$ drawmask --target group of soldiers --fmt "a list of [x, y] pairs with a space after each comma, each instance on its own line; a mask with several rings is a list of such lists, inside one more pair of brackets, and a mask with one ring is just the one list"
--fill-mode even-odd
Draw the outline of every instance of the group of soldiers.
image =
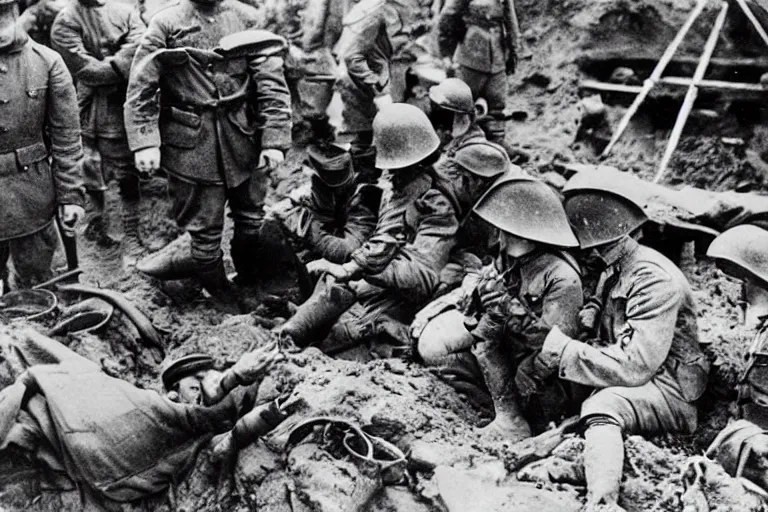
[[[476, 405], [492, 403], [494, 418], [483, 432], [511, 441], [544, 431], [551, 422], [579, 412], [585, 436], [585, 469], [590, 505], [618, 509], [624, 435], [693, 432], [697, 422], [697, 402], [706, 386], [710, 363], [699, 345], [694, 297], [687, 279], [669, 259], [638, 241], [647, 216], [631, 195], [592, 183], [573, 181], [560, 193], [511, 163], [505, 145], [504, 112], [508, 75], [515, 70], [522, 45], [512, 0], [449, 0], [439, 13], [435, 32], [441, 54], [452, 59], [456, 75], [429, 89], [430, 112], [392, 98], [392, 59], [403, 38], [408, 39], [425, 6], [401, 0], [363, 0], [347, 11], [340, 34], [318, 39], [335, 48], [341, 70], [338, 86], [343, 122], [335, 136], [310, 142], [303, 165], [310, 175], [309, 191], [267, 209], [315, 278], [314, 291], [287, 322], [275, 328], [275, 335], [334, 355], [365, 344], [380, 357], [408, 357], [435, 368]], [[242, 294], [263, 282], [260, 255], [269, 177], [291, 146], [291, 91], [284, 72], [285, 40], [263, 29], [263, 12], [237, 0], [178, 0], [145, 21], [134, 7], [111, 0], [73, 0], [57, 14], [49, 32], [51, 49], [30, 40], [21, 23], [16, 0], [0, 0], [0, 262], [12, 259], [14, 275], [3, 280], [24, 288], [49, 277], [58, 236], [52, 219], [58, 216], [62, 230], [75, 230], [88, 197], [92, 211], [86, 234], [104, 247], [121, 243], [126, 266], [160, 280], [195, 278], [222, 307], [240, 312]], [[138, 228], [141, 179], [161, 169], [166, 172], [174, 219], [189, 235], [189, 244], [146, 256]], [[713, 244], [711, 252], [728, 270], [749, 280], [747, 299], [760, 313], [767, 306], [768, 269], [759, 254], [748, 260], [734, 255], [751, 249], [735, 234], [733, 243]], [[169, 384], [176, 400], [200, 403], [199, 371], [209, 369], [209, 359], [183, 361], [190, 373]], [[110, 236], [104, 194], [112, 178], [118, 180], [124, 237], [120, 243]], [[227, 204], [234, 224], [230, 255], [236, 271], [234, 283], [226, 276], [221, 245]], [[600, 269], [596, 289], [585, 303], [582, 262], [587, 258]], [[231, 376], [217, 382], [226, 392], [248, 380]], [[765, 245], [768, 234], [755, 227], [749, 234]]]

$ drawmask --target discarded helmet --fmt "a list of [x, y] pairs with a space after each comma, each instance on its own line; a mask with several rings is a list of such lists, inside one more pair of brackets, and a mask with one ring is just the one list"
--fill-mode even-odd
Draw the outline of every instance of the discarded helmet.
[[488, 178], [498, 176], [510, 169], [510, 163], [508, 155], [504, 149], [500, 146], [491, 142], [485, 141], [480, 142], [471, 143], [463, 147], [456, 152], [453, 159], [460, 166], [471, 173], [479, 176]]
[[582, 249], [586, 249], [614, 242], [631, 233], [644, 224], [647, 218], [643, 210], [639, 205], [625, 197], [612, 192], [597, 190], [586, 189], [569, 191], [564, 202], [565, 211]]
[[514, 174], [506, 174], [497, 180], [475, 205], [473, 210], [479, 217], [499, 229], [524, 239], [560, 247], [578, 247], [579, 244], [570, 227], [562, 204], [556, 193], [545, 183], [531, 177]]
[[436, 151], [440, 143], [439, 138], [425, 113], [417, 107], [409, 104], [399, 103], [393, 103], [382, 107], [373, 120], [373, 144], [377, 150], [376, 157], [376, 167], [380, 169], [399, 169], [408, 167], [423, 160]]
[[756, 226], [744, 224], [736, 226], [720, 234], [710, 245], [707, 251], [707, 256], [715, 259], [718, 267], [726, 273], [738, 278], [752, 277], [757, 279], [768, 286], [768, 231]]
[[457, 78], [448, 78], [439, 84], [430, 88], [429, 93], [430, 100], [440, 107], [449, 111], [466, 114], [471, 114], [475, 112], [475, 105], [471, 89], [465, 82]]
[[194, 353], [179, 358], [175, 360], [170, 361], [161, 372], [161, 379], [166, 390], [170, 391], [176, 383], [183, 378], [201, 371], [212, 369], [214, 365], [214, 361], [212, 357], [206, 354], [198, 353]]

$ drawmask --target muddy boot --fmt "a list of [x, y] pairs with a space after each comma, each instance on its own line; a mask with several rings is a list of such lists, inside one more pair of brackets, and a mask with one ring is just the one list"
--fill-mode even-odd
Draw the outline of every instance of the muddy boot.
[[492, 439], [514, 442], [531, 436], [530, 426], [523, 417], [519, 406], [514, 388], [514, 374], [510, 363], [499, 343], [494, 342], [481, 342], [473, 347], [472, 352], [476, 357], [481, 369], [493, 402], [495, 414], [494, 420], [480, 431], [485, 435]]
[[349, 287], [330, 283], [329, 278], [325, 276], [319, 280], [310, 298], [299, 306], [295, 314], [285, 323], [273, 330], [280, 335], [290, 336], [294, 343], [300, 347], [306, 347], [313, 341], [320, 341], [337, 320], [356, 300], [356, 295]]
[[236, 291], [227, 277], [224, 268], [223, 258], [221, 256], [213, 262], [202, 264], [198, 263], [198, 269], [196, 273], [197, 278], [204, 288], [216, 302], [218, 308], [226, 313], [233, 314], [240, 314], [241, 312]]
[[190, 237], [187, 233], [172, 242], [159, 251], [143, 258], [137, 262], [136, 267], [137, 270], [149, 276], [162, 281], [182, 279], [196, 277], [198, 269], [198, 265], [191, 255]]
[[126, 268], [135, 267], [138, 261], [144, 255], [144, 250], [139, 237], [139, 206], [138, 202], [125, 202], [123, 205], [123, 213], [122, 218], [123, 222], [124, 234], [121, 247], [122, 251], [123, 266]]
[[469, 402], [479, 412], [481, 417], [493, 418], [494, 412], [494, 406], [481, 369], [475, 356], [468, 349], [438, 358], [433, 358], [428, 366], [432, 367], [431, 371], [453, 388]]
[[85, 238], [97, 244], [98, 246], [106, 248], [117, 246], [119, 242], [108, 234], [109, 226], [108, 215], [105, 209], [105, 193], [102, 191], [89, 191], [88, 195], [93, 208], [92, 216], [85, 230], [84, 234]]
[[621, 476], [623, 471], [624, 451], [622, 429], [612, 418], [594, 416], [588, 420], [587, 428], [585, 432], [584, 465], [588, 492], [587, 503], [584, 510], [596, 511], [600, 510], [611, 511], [619, 511], [624, 510], [618, 506]]

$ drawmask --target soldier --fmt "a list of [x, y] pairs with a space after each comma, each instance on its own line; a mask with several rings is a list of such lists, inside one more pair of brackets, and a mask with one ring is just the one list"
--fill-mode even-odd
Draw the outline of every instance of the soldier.
[[114, 1], [77, 0], [66, 7], [56, 16], [51, 32], [51, 44], [62, 56], [77, 84], [82, 134], [88, 158], [84, 163], [86, 190], [94, 207], [94, 212], [85, 234], [100, 245], [109, 247], [117, 243], [109, 236], [107, 217], [105, 210], [105, 192], [109, 177], [114, 176], [118, 181], [122, 207], [122, 218], [124, 231], [123, 248], [124, 262], [134, 266], [142, 251], [138, 235], [140, 188], [132, 154], [127, 143], [123, 117], [123, 107], [131, 63], [141, 36], [145, 27], [134, 7]]
[[312, 144], [307, 149], [306, 165], [311, 174], [309, 194], [295, 201], [290, 198], [286, 201], [287, 207], [278, 206], [272, 210], [277, 217], [281, 218], [283, 224], [302, 244], [309, 251], [308, 260], [324, 259], [330, 262], [342, 264], [347, 262], [353, 252], [363, 245], [375, 229], [381, 192], [377, 186], [370, 184], [365, 176], [353, 168], [350, 153], [344, 149], [332, 144]]
[[489, 140], [504, 145], [506, 130], [504, 113], [508, 91], [507, 76], [515, 72], [520, 49], [520, 31], [513, 0], [447, 0], [438, 20], [437, 31], [438, 46], [444, 58], [453, 58], [457, 76], [469, 85], [475, 98], [483, 97], [488, 101], [489, 117], [486, 128]]
[[[181, 0], [153, 17], [135, 55], [125, 107], [125, 118], [129, 144], [140, 172], [151, 172], [161, 167], [168, 173], [168, 184], [177, 224], [191, 234], [191, 245], [180, 252], [161, 251], [140, 261], [136, 269], [160, 280], [196, 277], [214, 298], [231, 310], [235, 310], [231, 285], [224, 272], [221, 245], [225, 208], [228, 203], [235, 224], [231, 252], [239, 284], [245, 287], [255, 285], [259, 277], [259, 264], [255, 257], [259, 252], [259, 235], [270, 170], [282, 161], [291, 137], [290, 95], [285, 80], [280, 52], [286, 47], [283, 39], [268, 32], [247, 30], [265, 23], [262, 12], [237, 0]], [[225, 41], [231, 52], [225, 57], [212, 51], [223, 37], [241, 32], [246, 31]]]
[[202, 381], [208, 371], [214, 369], [214, 359], [209, 355], [197, 353], [184, 356], [178, 359], [169, 361], [161, 373], [161, 380], [167, 396], [170, 400], [178, 403], [199, 405], [203, 404]]
[[7, 275], [6, 265], [10, 256], [13, 261], [16, 286], [27, 287], [50, 278], [52, 261], [58, 238], [53, 221], [57, 214], [66, 229], [72, 230], [83, 215], [84, 196], [79, 162], [83, 157], [78, 119], [76, 94], [71, 77], [59, 54], [33, 41], [17, 24], [19, 12], [15, 0], [0, 0], [0, 268], [5, 279]]
[[342, 265], [320, 260], [309, 266], [311, 271], [323, 275], [313, 295], [279, 331], [292, 337], [297, 344], [306, 345], [313, 339], [323, 339], [324, 331], [331, 331], [323, 348], [334, 352], [380, 335], [386, 337], [390, 319], [408, 325], [415, 312], [430, 299], [438, 285], [440, 272], [448, 260], [458, 228], [456, 213], [451, 201], [436, 187], [431, 167], [436, 159], [439, 140], [426, 115], [415, 106], [397, 103], [382, 108], [374, 120], [374, 144], [377, 151], [376, 166], [387, 173], [381, 178], [385, 185], [375, 232], [363, 246], [352, 253], [351, 260]]
[[581, 407], [581, 417], [585, 432], [584, 466], [588, 489], [587, 507], [621, 510], [618, 502], [624, 455], [623, 434], [692, 433], [696, 426], [698, 412], [695, 403], [705, 389], [709, 364], [699, 345], [694, 298], [689, 283], [679, 269], [661, 254], [636, 242], [631, 236], [647, 219], [642, 209], [631, 197], [631, 191], [621, 193], [607, 184], [578, 183], [571, 180], [565, 190], [565, 209], [582, 249], [593, 249], [605, 266], [601, 280], [604, 286], [593, 307], [586, 308], [579, 316], [585, 328], [596, 327], [597, 339], [595, 343], [583, 342], [565, 334], [556, 325], [547, 335], [540, 353], [518, 372], [517, 383], [527, 382], [534, 387], [555, 374], [564, 380], [596, 389]]
[[173, 394], [163, 395], [106, 375], [98, 365], [49, 338], [30, 330], [14, 332], [12, 344], [23, 356], [24, 371], [12, 385], [0, 391], [0, 454], [11, 447], [37, 458], [46, 474], [55, 475], [55, 483], [69, 490], [75, 486], [82, 491], [85, 509], [114, 509], [114, 502], [125, 502], [150, 497], [165, 490], [188, 469], [201, 449], [213, 439], [215, 455], [222, 455], [245, 446], [270, 430], [288, 416], [278, 401], [256, 405], [259, 385], [267, 369], [282, 358], [275, 342], [245, 354], [233, 367], [223, 372], [205, 368], [211, 362], [197, 356], [184, 358], [169, 367], [174, 370], [163, 375], [167, 385], [186, 376], [198, 381], [203, 403], [175, 403]]
[[38, 0], [25, 5], [26, 2], [19, 2], [22, 11], [18, 22], [34, 41], [46, 46], [51, 47], [51, 42], [50, 38], [52, 26], [56, 17], [60, 11], [68, 5], [68, 0]]
[[414, 0], [363, 0], [352, 8], [344, 19], [344, 28], [334, 51], [344, 65], [338, 86], [343, 107], [342, 114], [342, 125], [339, 135], [350, 138], [354, 155], [370, 147], [372, 139], [372, 121], [380, 105], [393, 103], [390, 87], [392, 59], [409, 39], [409, 31], [418, 13], [418, 2]]
[[427, 324], [418, 340], [418, 352], [427, 363], [454, 357], [471, 348], [479, 363], [486, 384], [493, 400], [495, 420], [484, 429], [486, 433], [508, 440], [519, 439], [529, 433], [528, 422], [535, 434], [543, 431], [549, 422], [563, 416], [574, 395], [571, 390], [560, 385], [556, 377], [548, 380], [540, 391], [529, 388], [515, 389], [516, 368], [526, 366], [540, 349], [550, 328], [556, 325], [574, 337], [579, 331], [578, 316], [583, 300], [579, 265], [562, 249], [576, 247], [578, 243], [569, 226], [559, 198], [546, 184], [530, 177], [508, 175], [499, 179], [474, 207], [476, 215], [499, 231], [499, 254], [492, 263], [473, 276], [470, 285], [463, 285], [456, 302]]

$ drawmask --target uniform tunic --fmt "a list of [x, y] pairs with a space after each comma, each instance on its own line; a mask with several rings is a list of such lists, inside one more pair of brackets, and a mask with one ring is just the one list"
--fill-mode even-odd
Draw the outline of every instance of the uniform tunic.
[[555, 331], [548, 336], [542, 349], [542, 358], [557, 365], [559, 378], [598, 389], [596, 393], [582, 405], [582, 417], [603, 413], [616, 419], [625, 430], [633, 433], [692, 432], [696, 425], [696, 408], [693, 402], [700, 397], [706, 386], [709, 364], [699, 345], [694, 298], [688, 280], [673, 263], [657, 252], [627, 238], [616, 263], [606, 271], [612, 274], [607, 280], [606, 295], [600, 320], [600, 346], [593, 346]]
[[12, 46], [0, 52], [0, 242], [30, 235], [48, 227], [58, 206], [68, 204], [82, 205], [84, 201], [81, 170], [78, 164], [83, 155], [82, 151], [76, 94], [72, 79], [61, 58], [57, 53], [29, 39], [26, 34], [20, 34]]

